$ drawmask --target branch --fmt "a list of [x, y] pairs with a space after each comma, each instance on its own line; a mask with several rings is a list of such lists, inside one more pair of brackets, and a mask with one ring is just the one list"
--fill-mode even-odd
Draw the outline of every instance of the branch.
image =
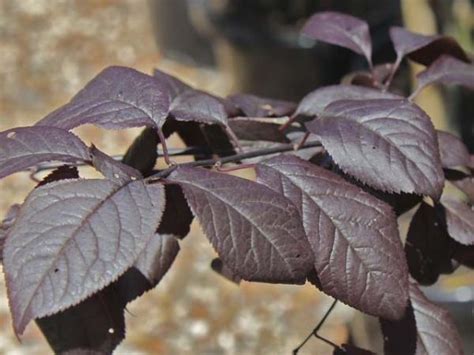
[[293, 355], [297, 355], [299, 351], [309, 340], [312, 336], [314, 336], [319, 339], [327, 343], [335, 348], [339, 348], [338, 347], [337, 345], [322, 337], [318, 334], [319, 331], [330, 314], [336, 305], [337, 303], [337, 299], [335, 299], [323, 317], [317, 325], [313, 330], [303, 341], [298, 347], [293, 350]]
[[[233, 155], [220, 158], [202, 160], [191, 162], [174, 165], [151, 176], [147, 180], [151, 182], [158, 180], [167, 176], [177, 168], [181, 166], [182, 167], [212, 166], [217, 164], [220, 165], [239, 161], [245, 159], [269, 155], [296, 150], [293, 142], [288, 144], [283, 144], [276, 147], [267, 148]], [[317, 141], [314, 141], [303, 144], [299, 149], [304, 149], [316, 147], [322, 147], [321, 143]]]

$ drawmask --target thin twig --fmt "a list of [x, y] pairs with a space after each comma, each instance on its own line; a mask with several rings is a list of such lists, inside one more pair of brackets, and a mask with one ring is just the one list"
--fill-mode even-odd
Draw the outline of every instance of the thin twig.
[[402, 60], [402, 57], [397, 57], [396, 61], [393, 66], [390, 73], [389, 77], [386, 81], [383, 86], [383, 90], [385, 93], [389, 89], [393, 79], [396, 73], [397, 72]]
[[167, 165], [175, 165], [175, 163], [170, 160], [167, 147], [166, 140], [161, 128], [158, 128], [157, 131], [158, 136], [162, 146], [163, 152], [163, 156], [165, 161]]
[[[233, 150], [220, 150], [212, 151], [205, 147], [193, 146], [183, 148], [168, 148], [168, 154], [170, 157], [183, 156], [192, 156], [198, 154], [210, 154], [214, 153], [220, 155], [227, 155], [233, 153]], [[34, 176], [44, 171], [54, 170], [66, 164], [63, 162], [59, 162], [55, 163], [48, 163], [40, 164], [32, 168], [27, 169], [24, 171], [30, 172]], [[78, 167], [84, 166], [92, 164], [89, 162], [78, 161], [72, 165]], [[111, 157], [120, 162], [123, 158], [123, 155], [114, 155]], [[161, 149], [157, 149], [158, 157], [163, 157], [163, 152]]]
[[323, 317], [317, 325], [313, 330], [303, 341], [298, 347], [293, 350], [293, 355], [297, 355], [299, 351], [309, 340], [313, 335], [317, 338], [322, 340], [336, 348], [338, 348], [338, 346], [337, 345], [322, 337], [318, 335], [318, 331], [319, 331], [330, 314], [336, 305], [337, 303], [337, 299], [335, 299]]
[[230, 167], [221, 167], [220, 163], [218, 161], [214, 166], [215, 169], [220, 172], [231, 172], [239, 170], [246, 169], [255, 168], [255, 165], [257, 164], [240, 164]]
[[[254, 151], [236, 154], [233, 155], [215, 159], [210, 159], [202, 160], [180, 164], [175, 165], [161, 171], [160, 172], [149, 177], [148, 179], [149, 183], [167, 176], [178, 167], [189, 167], [208, 166], [212, 166], [218, 164], [222, 165], [227, 163], [236, 162], [245, 159], [268, 155], [290, 151], [294, 150], [294, 143], [289, 143], [287, 144], [283, 144], [276, 147], [267, 148], [259, 150], [254, 150]], [[320, 147], [321, 143], [318, 141], [312, 141], [314, 142], [309, 142], [303, 145], [300, 149], [305, 149], [315, 147]]]

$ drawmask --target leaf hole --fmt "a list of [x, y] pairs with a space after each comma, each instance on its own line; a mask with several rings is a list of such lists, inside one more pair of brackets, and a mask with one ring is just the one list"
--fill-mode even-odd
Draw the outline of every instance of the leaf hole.
[[375, 150], [377, 148], [374, 146], [372, 146], [372, 149]]
[[56, 273], [60, 271], [58, 270], [60, 269], [56, 268], [54, 269], [54, 273]]
[[11, 138], [10, 139], [14, 137], [16, 134], [16, 132], [10, 132], [7, 134], [7, 138]]
[[108, 330], [109, 334], [114, 334], [115, 331], [114, 328], [109, 328]]

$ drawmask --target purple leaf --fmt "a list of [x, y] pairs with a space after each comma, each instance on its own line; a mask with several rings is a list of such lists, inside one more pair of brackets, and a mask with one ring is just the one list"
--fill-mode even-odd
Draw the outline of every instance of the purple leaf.
[[313, 39], [344, 47], [364, 56], [367, 60], [370, 66], [372, 65], [371, 57], [372, 53], [371, 41], [368, 24], [364, 21], [352, 16], [334, 12], [321, 12], [315, 14], [307, 21], [302, 30], [303, 34], [308, 36]]
[[18, 215], [21, 205], [17, 204], [13, 204], [8, 210], [6, 215], [0, 224], [0, 262], [3, 262], [3, 253], [6, 236], [7, 236], [8, 232], [13, 225]]
[[408, 295], [408, 272], [402, 245], [398, 232], [395, 216], [390, 207], [333, 173], [293, 156], [282, 155], [257, 165], [257, 180], [270, 187], [293, 202], [301, 214], [305, 231], [315, 256], [315, 268], [324, 292], [364, 312], [374, 315], [394, 319], [402, 317], [407, 303]]
[[80, 161], [90, 161], [89, 150], [82, 141], [73, 134], [61, 129], [50, 127], [20, 127], [0, 132], [0, 178], [31, 167], [45, 161], [59, 161], [73, 163]]
[[237, 177], [213, 172], [200, 168], [177, 168], [168, 179], [180, 184], [191, 208], [198, 219], [204, 231], [225, 265], [244, 280], [274, 283], [304, 283], [307, 275], [313, 266], [314, 259], [297, 211], [290, 201], [266, 187], [251, 181]]
[[229, 120], [229, 125], [239, 139], [239, 140], [258, 141], [262, 141], [286, 143], [290, 141], [288, 139], [285, 135], [280, 129], [281, 125], [269, 122], [262, 121], [258, 121], [254, 119], [242, 118], [236, 118]]
[[146, 246], [138, 257], [134, 265], [147, 279], [153, 287], [156, 286], [169, 269], [176, 257], [180, 249], [178, 241], [174, 236], [166, 234], [156, 234], [151, 238], [149, 239]]
[[69, 129], [85, 124], [93, 124], [110, 129], [120, 129], [141, 126], [161, 127], [168, 114], [171, 99], [168, 84], [155, 78], [130, 68], [114, 66], [106, 68], [93, 79], [77, 94], [72, 98], [70, 102], [54, 111], [36, 124], [42, 126], [51, 126]]
[[212, 260], [211, 265], [212, 270], [214, 271], [223, 277], [236, 284], [240, 284], [241, 280], [241, 277], [233, 272], [233, 271], [224, 264], [220, 258], [216, 258]]
[[446, 218], [446, 222], [449, 234], [451, 238], [464, 245], [474, 245], [474, 209], [470, 206], [462, 202], [451, 200], [442, 201], [442, 206], [444, 207]]
[[452, 319], [448, 311], [430, 302], [421, 291], [415, 282], [410, 281], [410, 296], [411, 302], [414, 312], [418, 337], [417, 335], [416, 354], [419, 355], [423, 354], [432, 355], [447, 354], [454, 355], [462, 355], [462, 343], [455, 324]]
[[381, 318], [379, 319], [383, 336], [384, 346], [384, 355], [416, 355], [417, 332], [414, 312], [410, 302], [402, 319], [394, 321]]
[[192, 87], [186, 84], [177, 78], [162, 71], [155, 69], [153, 75], [159, 82], [168, 85], [168, 92], [170, 96], [171, 100], [172, 100], [183, 92], [188, 90], [192, 90]]
[[404, 192], [428, 195], [437, 200], [441, 194], [445, 182], [438, 151], [438, 144], [434, 128], [429, 117], [417, 106], [406, 100], [398, 100], [380, 99], [378, 100], [355, 100], [339, 101], [327, 106], [324, 112], [320, 117], [306, 124], [307, 130], [319, 136], [323, 145], [339, 167], [346, 173], [371, 186], [384, 191], [393, 192]]
[[247, 94], [235, 94], [237, 95], [232, 95], [227, 98], [230, 101], [248, 117], [278, 117], [291, 115], [296, 110], [296, 104], [289, 101], [278, 100]]
[[188, 90], [179, 95], [172, 103], [170, 109], [171, 114], [177, 121], [194, 121], [209, 124], [214, 124], [227, 125], [227, 113], [224, 105], [221, 99], [204, 92], [196, 90]]
[[16, 333], [21, 334], [30, 320], [56, 313], [76, 304], [105, 287], [131, 267], [155, 232], [160, 220], [164, 206], [164, 190], [161, 184], [146, 185], [143, 181], [133, 181], [124, 185], [108, 180], [66, 180], [48, 184], [34, 190], [28, 197], [22, 207], [14, 226], [9, 230], [5, 246], [4, 263], [9, 299]]
[[180, 186], [176, 184], [165, 184], [165, 198], [166, 204], [158, 230], [157, 229], [158, 234], [170, 234], [175, 236], [180, 239], [183, 239], [189, 233], [191, 224], [193, 220], [193, 215], [188, 205]]
[[438, 217], [434, 208], [423, 201], [415, 214], [410, 224], [405, 245], [405, 251], [411, 276], [421, 284], [426, 285], [431, 285], [436, 282], [440, 274], [451, 268], [451, 249], [449, 236], [439, 217]]
[[471, 204], [474, 204], [474, 177], [472, 176], [468, 176], [459, 180], [452, 181], [450, 182], [454, 185], [464, 193], [465, 193], [469, 200]]
[[371, 351], [357, 347], [353, 345], [349, 344], [342, 344], [340, 348], [335, 348], [333, 352], [333, 355], [377, 355]]
[[474, 90], [474, 67], [472, 64], [468, 64], [452, 57], [443, 55], [434, 62], [425, 70], [417, 74], [418, 85], [415, 91], [410, 97], [414, 97], [425, 87], [431, 84], [460, 85]]
[[77, 179], [79, 178], [79, 174], [78, 170], [76, 166], [71, 166], [65, 165], [56, 169], [40, 181], [36, 187], [39, 187], [55, 181], [63, 180], [68, 179]]
[[72, 354], [77, 355], [94, 354], [98, 355], [107, 354], [111, 354], [125, 337], [125, 326], [124, 311], [126, 303], [118, 294], [114, 283], [80, 303], [59, 313], [43, 318], [37, 319], [37, 323], [55, 354]]
[[296, 111], [296, 114], [300, 114], [310, 116], [318, 116], [323, 112], [327, 105], [340, 100], [358, 100], [381, 99], [401, 99], [401, 97], [390, 93], [354, 85], [332, 85], [314, 90], [303, 98]]
[[470, 155], [468, 149], [460, 139], [454, 135], [447, 132], [437, 130], [437, 135], [440, 153], [441, 163], [444, 168], [451, 168], [459, 166], [469, 166], [470, 162]]
[[470, 62], [469, 59], [464, 51], [454, 38], [440, 35], [425, 35], [411, 32], [401, 27], [392, 27], [390, 30], [390, 36], [395, 48], [397, 55], [397, 61], [401, 61], [402, 58], [407, 55], [411, 59], [416, 62], [427, 66], [434, 62], [438, 58], [442, 55], [449, 55], [465, 62]]
[[92, 163], [95, 168], [105, 177], [110, 180], [113, 180], [123, 184], [132, 180], [138, 180], [143, 178], [139, 171], [114, 159], [101, 151], [94, 146], [93, 145], [90, 149], [92, 159]]
[[466, 266], [472, 269], [474, 269], [474, 245], [466, 246], [456, 242], [454, 250], [453, 259], [454, 259], [462, 265]]
[[127, 150], [122, 160], [123, 163], [139, 171], [142, 175], [147, 176], [151, 173], [156, 163], [158, 157], [157, 146], [159, 142], [159, 138], [155, 130], [151, 128], [145, 128], [139, 136], [134, 141]]
[[155, 286], [171, 265], [179, 249], [177, 242], [173, 237], [156, 235], [151, 239], [133, 267], [123, 274], [119, 279], [80, 303], [54, 315], [38, 319], [37, 322], [51, 346], [56, 353], [80, 354], [91, 353], [110, 354], [123, 339], [125, 335], [125, 328], [124, 311], [127, 304]]

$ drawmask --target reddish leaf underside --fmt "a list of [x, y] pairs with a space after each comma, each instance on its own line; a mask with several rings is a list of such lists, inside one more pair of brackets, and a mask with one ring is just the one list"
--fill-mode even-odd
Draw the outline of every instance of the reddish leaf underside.
[[191, 208], [198, 219], [204, 231], [224, 263], [228, 267], [236, 274], [246, 280], [274, 283], [304, 283], [307, 275], [313, 266], [314, 259], [300, 220], [298, 212], [291, 202], [267, 187], [248, 180], [199, 168], [186, 168], [182, 167], [177, 169], [169, 176], [169, 180], [180, 184]]
[[132, 266], [153, 235], [159, 223], [164, 206], [164, 190], [161, 184], [147, 185], [142, 181], [134, 181], [124, 184], [108, 180], [82, 180], [78, 179], [55, 182], [35, 189], [28, 197], [23, 205], [14, 225], [9, 231], [5, 245], [4, 269], [6, 276], [8, 295], [16, 333], [21, 334], [30, 320], [54, 314], [78, 303], [111, 283]]
[[309, 131], [319, 136], [323, 145], [339, 167], [346, 173], [371, 186], [384, 191], [413, 193], [430, 196], [437, 200], [440, 196], [444, 185], [444, 178], [439, 155], [437, 137], [430, 119], [420, 108], [406, 100], [378, 99], [380, 100], [348, 100], [335, 102], [326, 107], [321, 116], [306, 124]]
[[374, 315], [394, 319], [402, 317], [407, 303], [408, 295], [408, 272], [402, 245], [398, 233], [396, 218], [390, 207], [372, 196], [333, 173], [296, 157], [283, 155], [260, 163], [257, 167], [257, 179], [292, 201], [299, 210], [307, 236], [315, 256], [315, 268], [323, 291], [336, 298], [364, 312]]

